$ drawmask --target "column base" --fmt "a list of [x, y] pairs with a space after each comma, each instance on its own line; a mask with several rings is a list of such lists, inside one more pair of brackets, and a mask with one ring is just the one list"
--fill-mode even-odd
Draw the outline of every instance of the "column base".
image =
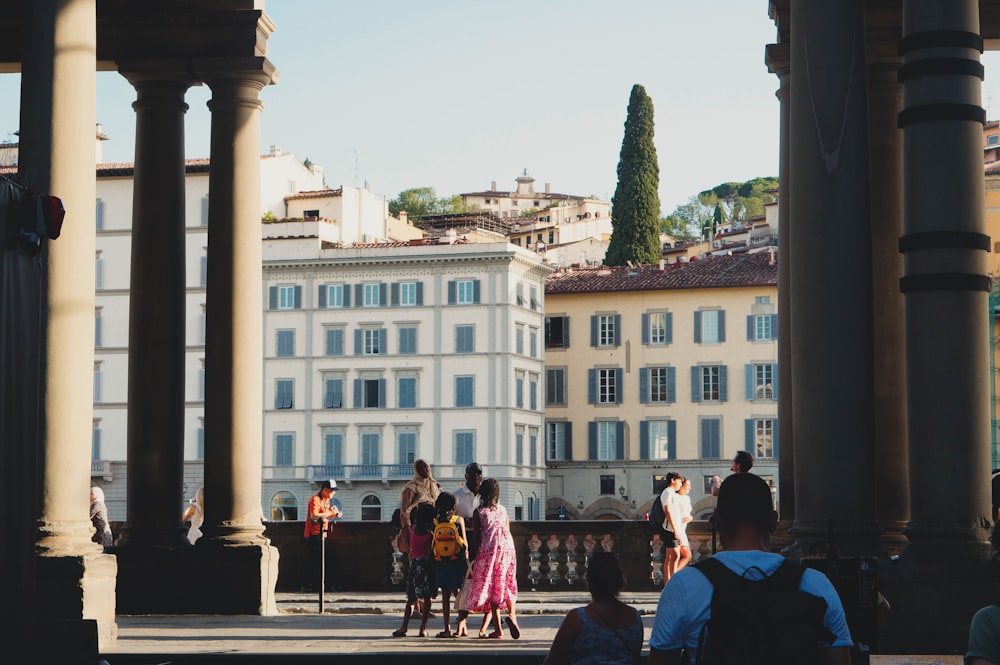
[[990, 557], [989, 547], [986, 543], [944, 544], [921, 543], [907, 546], [900, 555], [883, 564], [880, 573], [882, 591], [892, 608], [884, 615], [879, 653], [939, 654], [946, 653], [963, 653], [967, 645], [969, 625], [974, 612], [995, 600], [995, 591], [1000, 585], [1000, 569]]
[[268, 543], [220, 544], [199, 541], [198, 545], [173, 548], [146, 548], [122, 546], [114, 549], [119, 559], [118, 611], [123, 614], [171, 613], [184, 614], [240, 614], [266, 616], [277, 615], [275, 589], [278, 573], [278, 550]]
[[[65, 641], [75, 641], [81, 649], [88, 648], [91, 640], [102, 650], [115, 645], [117, 640], [116, 607], [116, 589], [117, 567], [116, 558], [109, 554], [100, 553], [89, 555], [67, 556], [40, 556], [36, 558], [37, 594], [42, 601], [35, 604], [37, 616], [35, 630], [39, 631], [35, 644], [54, 649], [69, 649], [65, 644], [55, 644]], [[59, 625], [64, 632], [55, 639], [45, 635], [48, 626]], [[41, 662], [55, 662], [59, 658], [41, 658]]]

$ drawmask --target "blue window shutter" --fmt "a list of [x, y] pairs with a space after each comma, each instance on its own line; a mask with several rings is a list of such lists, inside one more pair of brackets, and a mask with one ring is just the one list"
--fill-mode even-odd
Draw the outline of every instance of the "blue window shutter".
[[383, 328], [379, 330], [379, 350], [382, 355], [388, 353], [387, 340], [387, 329]]
[[355, 305], [358, 307], [363, 307], [364, 303], [364, 284], [355, 284]]
[[588, 369], [588, 404], [597, 404], [597, 369]]
[[718, 314], [719, 340], [720, 343], [726, 341], [725, 330], [725, 310], [720, 310]]
[[270, 286], [269, 289], [269, 309], [273, 310], [278, 308], [278, 288], [275, 286]]
[[672, 313], [668, 312], [665, 315], [665, 343], [672, 344]]
[[746, 328], [747, 332], [747, 341], [753, 341], [755, 337], [755, 330], [754, 321], [755, 317], [752, 315], [748, 315], [746, 318], [747, 324]]
[[701, 311], [694, 311], [694, 343], [700, 343], [702, 338], [701, 331]]
[[363, 350], [363, 334], [361, 329], [356, 329], [354, 332], [354, 355], [361, 355]]
[[452, 280], [447, 283], [447, 292], [448, 304], [455, 304], [457, 299], [457, 286], [455, 281]]
[[698, 402], [702, 401], [701, 370], [700, 366], [691, 366], [691, 386], [692, 402]]
[[623, 402], [623, 368], [615, 368], [615, 403], [619, 404]]
[[751, 364], [745, 364], [745, 396], [746, 400], [751, 401], [754, 399], [754, 366]]
[[341, 286], [342, 293], [343, 307], [346, 308], [351, 308], [351, 290], [350, 285], [344, 284], [346, 285]]
[[751, 453], [752, 457], [754, 450], [754, 419], [745, 419], [745, 450]]
[[711, 443], [711, 429], [710, 425], [712, 421], [708, 419], [703, 419], [701, 422], [701, 458], [707, 458], [711, 457], [710, 453]]
[[480, 280], [476, 279], [473, 283], [473, 302], [476, 304], [480, 303]]
[[597, 421], [590, 421], [588, 424], [588, 460], [598, 460], [598, 446]]
[[778, 363], [771, 364], [772, 382], [772, 398], [775, 402], [779, 399], [778, 386], [779, 385], [778, 380], [779, 376], [778, 371]]
[[770, 339], [774, 340], [778, 340], [778, 315], [773, 313], [770, 317], [770, 329], [771, 335]]
[[400, 290], [400, 284], [395, 282], [391, 284], [390, 291], [390, 304], [393, 306], [398, 306], [400, 302], [399, 294]]
[[326, 331], [326, 342], [325, 355], [330, 356], [334, 355], [334, 336], [337, 331], [331, 329]]
[[386, 283], [380, 283], [379, 286], [379, 304], [382, 308], [387, 306], [387, 287]]
[[[206, 227], [208, 226], [209, 212], [209, 196], [204, 196], [201, 200], [201, 226]], [[103, 212], [103, 201], [102, 203], [102, 214]]]
[[640, 446], [640, 450], [639, 455], [641, 460], [647, 460], [651, 458], [650, 454], [649, 429], [649, 422], [643, 419], [639, 424]]
[[354, 408], [361, 408], [363, 403], [362, 401], [363, 383], [363, 379], [354, 379]]
[[677, 455], [676, 450], [676, 443], [677, 434], [676, 436], [677, 424], [675, 420], [669, 420], [667, 423], [668, 451], [667, 451], [669, 459], [676, 459]]
[[327, 297], [328, 285], [320, 285], [318, 292], [317, 305], [319, 309], [325, 309], [327, 306]]
[[772, 452], [775, 459], [779, 459], [779, 441], [778, 434], [779, 430], [778, 425], [778, 419], [772, 419]]
[[378, 406], [383, 409], [386, 405], [386, 379], [378, 379]]
[[344, 355], [344, 331], [339, 329], [334, 331], [334, 354], [339, 356]]
[[591, 315], [591, 347], [598, 347], [598, 317], [595, 315]]
[[641, 326], [642, 326], [641, 343], [644, 345], [648, 345], [650, 342], [649, 327], [649, 321], [650, 317], [648, 313], [643, 313], [641, 316]]
[[649, 402], [649, 385], [648, 387], [649, 380], [648, 376], [649, 372], [648, 368], [642, 366], [639, 370], [639, 383], [640, 381], [639, 399], [640, 403], [644, 404]]
[[416, 305], [421, 306], [423, 305], [423, 283], [418, 281], [416, 284]]
[[676, 403], [676, 368], [671, 366], [672, 367], [667, 367], [667, 403]]
[[620, 421], [615, 424], [616, 440], [616, 460], [625, 460], [624, 425], [624, 421]]
[[572, 445], [572, 422], [565, 422], [564, 433], [565, 459], [569, 461], [573, 460]]
[[294, 287], [294, 309], [302, 309], [302, 288], [299, 284]]
[[621, 334], [621, 315], [617, 313], [614, 317], [614, 346], [620, 346]]
[[722, 365], [719, 372], [720, 394], [720, 401], [724, 402], [728, 400], [728, 381], [727, 379], [728, 369], [726, 365]]

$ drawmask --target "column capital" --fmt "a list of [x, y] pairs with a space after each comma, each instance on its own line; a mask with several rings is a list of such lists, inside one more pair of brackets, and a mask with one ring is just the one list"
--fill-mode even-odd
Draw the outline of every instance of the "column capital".
[[227, 58], [204, 60], [193, 63], [193, 69], [198, 78], [214, 89], [235, 81], [242, 85], [257, 84], [259, 90], [268, 85], [276, 84], [280, 73], [267, 58], [258, 56], [243, 58]]

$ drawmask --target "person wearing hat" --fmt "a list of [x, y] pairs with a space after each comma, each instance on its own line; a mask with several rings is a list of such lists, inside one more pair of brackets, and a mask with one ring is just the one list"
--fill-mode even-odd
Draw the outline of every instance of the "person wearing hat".
[[307, 515], [304, 531], [304, 537], [308, 540], [309, 562], [306, 573], [303, 577], [303, 590], [310, 591], [318, 588], [320, 583], [319, 577], [321, 558], [323, 551], [323, 534], [327, 527], [329, 520], [339, 518], [343, 515], [338, 508], [330, 504], [331, 498], [338, 488], [335, 479], [324, 479], [321, 484], [318, 493], [311, 497], [308, 504]]

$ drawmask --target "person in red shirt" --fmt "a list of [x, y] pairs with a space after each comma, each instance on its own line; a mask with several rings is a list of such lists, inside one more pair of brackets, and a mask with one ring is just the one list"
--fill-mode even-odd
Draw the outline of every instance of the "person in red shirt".
[[319, 588], [320, 565], [324, 542], [323, 533], [328, 527], [329, 520], [340, 518], [343, 513], [335, 506], [331, 506], [331, 498], [338, 488], [335, 479], [322, 480], [319, 492], [310, 498], [308, 505], [304, 531], [304, 537], [308, 540], [309, 562], [306, 573], [303, 577], [303, 590], [310, 591]]

